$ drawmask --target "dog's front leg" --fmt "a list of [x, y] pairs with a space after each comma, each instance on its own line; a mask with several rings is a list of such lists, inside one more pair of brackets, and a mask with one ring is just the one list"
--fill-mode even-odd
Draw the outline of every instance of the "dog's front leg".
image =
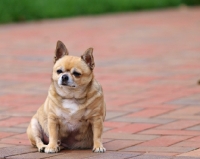
[[60, 151], [60, 148], [57, 142], [58, 142], [58, 131], [59, 127], [58, 126], [58, 122], [56, 118], [55, 119], [54, 115], [50, 114], [49, 116], [48, 114], [48, 125], [49, 139], [49, 143], [45, 149], [45, 153], [56, 153]]
[[101, 137], [103, 130], [103, 121], [102, 117], [94, 117], [92, 121], [93, 138], [93, 152], [105, 152], [106, 150], [103, 146], [101, 139]]

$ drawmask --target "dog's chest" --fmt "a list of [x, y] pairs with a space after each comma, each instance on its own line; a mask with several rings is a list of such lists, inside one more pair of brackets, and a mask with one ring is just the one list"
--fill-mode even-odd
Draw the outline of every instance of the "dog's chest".
[[[80, 122], [81, 116], [82, 118], [82, 113], [78, 112], [79, 107], [78, 106], [73, 100], [63, 100], [62, 103], [62, 105], [64, 109], [57, 108], [56, 110], [56, 114], [59, 118], [60, 124], [61, 126], [60, 127], [61, 131], [73, 131], [78, 129], [83, 124]], [[69, 111], [64, 111], [67, 110]]]
[[63, 109], [64, 108], [69, 110], [71, 115], [75, 113], [76, 113], [79, 108], [77, 103], [74, 102], [76, 101], [69, 99], [64, 99], [62, 102]]

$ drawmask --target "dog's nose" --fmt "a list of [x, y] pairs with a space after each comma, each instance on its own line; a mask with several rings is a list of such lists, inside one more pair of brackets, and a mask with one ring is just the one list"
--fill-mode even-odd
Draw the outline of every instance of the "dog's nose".
[[68, 81], [69, 78], [68, 75], [66, 75], [66, 74], [62, 76], [62, 81]]

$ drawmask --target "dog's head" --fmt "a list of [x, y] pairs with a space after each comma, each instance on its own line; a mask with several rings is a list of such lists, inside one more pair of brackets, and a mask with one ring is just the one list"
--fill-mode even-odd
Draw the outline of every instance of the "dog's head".
[[87, 86], [93, 78], [94, 61], [93, 54], [93, 48], [90, 48], [86, 50], [84, 54], [80, 57], [73, 56], [69, 56], [68, 50], [67, 49], [64, 44], [60, 41], [58, 41], [57, 44], [55, 52], [55, 59], [54, 63], [52, 79], [57, 86], [61, 89], [69, 90], [74, 90], [78, 89], [83, 86]]

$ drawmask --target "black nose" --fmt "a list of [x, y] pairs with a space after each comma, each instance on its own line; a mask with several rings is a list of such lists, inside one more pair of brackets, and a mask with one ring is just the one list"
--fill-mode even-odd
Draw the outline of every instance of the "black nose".
[[62, 76], [62, 81], [68, 81], [69, 78], [68, 75], [66, 75], [66, 74]]

